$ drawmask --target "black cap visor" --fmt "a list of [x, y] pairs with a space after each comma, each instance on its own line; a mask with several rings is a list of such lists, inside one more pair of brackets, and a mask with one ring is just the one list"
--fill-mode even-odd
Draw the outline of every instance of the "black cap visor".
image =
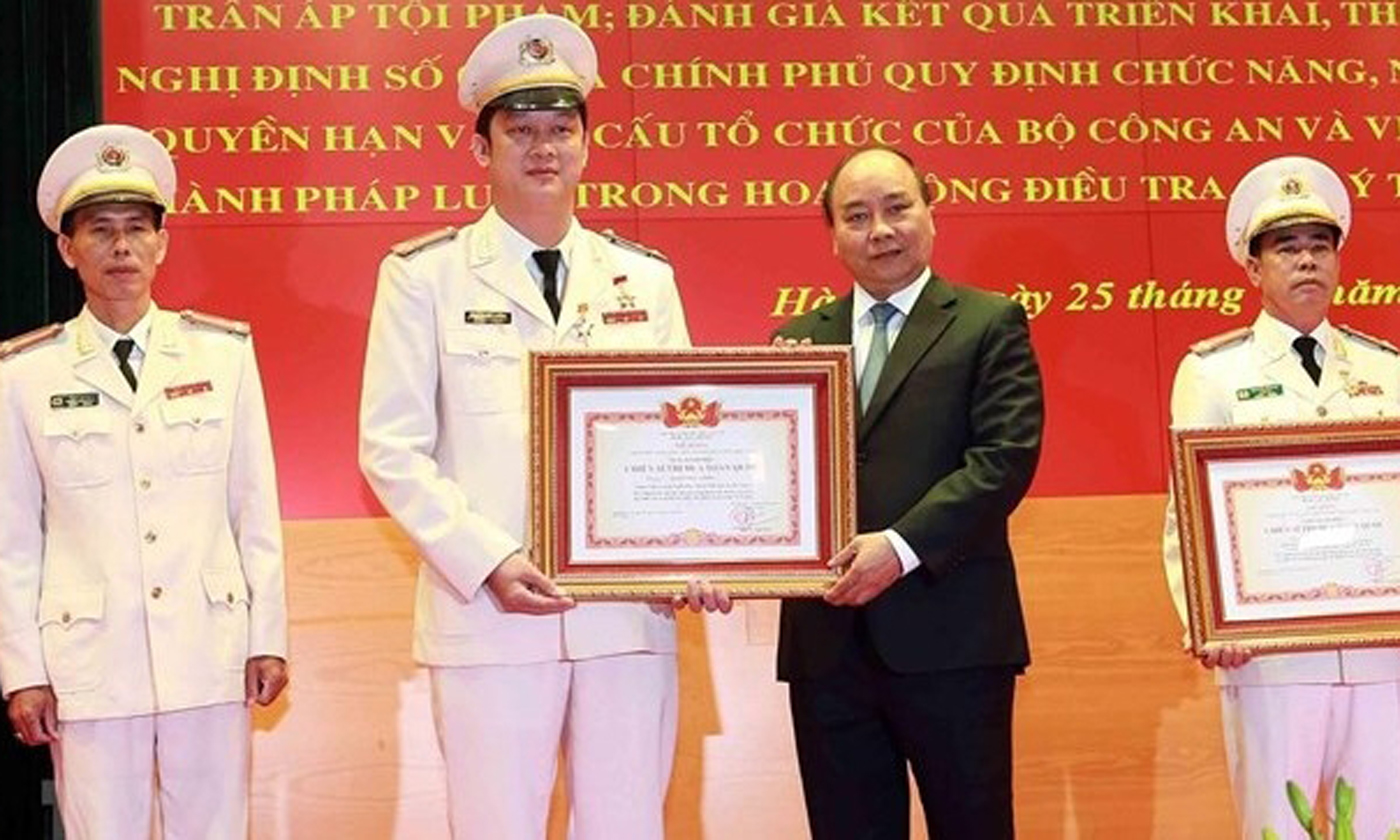
[[98, 192], [84, 197], [74, 202], [66, 209], [65, 213], [85, 207], [100, 204], [143, 204], [148, 205], [158, 210], [165, 210], [163, 204], [144, 192], [117, 189]]
[[517, 90], [502, 95], [488, 102], [487, 107], [503, 110], [516, 111], [544, 111], [577, 110], [582, 104], [584, 99], [577, 89], [564, 86], [550, 86]]

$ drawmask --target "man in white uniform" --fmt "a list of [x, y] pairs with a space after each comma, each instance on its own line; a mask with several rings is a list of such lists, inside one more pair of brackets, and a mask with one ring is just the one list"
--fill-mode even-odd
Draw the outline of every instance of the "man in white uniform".
[[60, 809], [69, 838], [150, 840], [157, 792], [162, 836], [169, 840], [247, 837], [250, 704], [271, 702], [286, 684], [286, 623], [280, 519], [270, 437], [256, 362], [247, 325], [197, 313], [163, 311], [152, 302], [152, 285], [169, 243], [162, 216], [175, 197], [175, 172], [170, 157], [154, 137], [130, 126], [99, 125], [77, 133], [52, 153], [39, 182], [38, 206], [64, 260], [81, 278], [87, 304], [76, 318], [0, 344], [0, 679], [17, 739], [52, 749]]
[[[688, 332], [670, 265], [654, 251], [584, 229], [573, 216], [574, 197], [588, 154], [585, 98], [596, 80], [597, 56], [585, 32], [563, 18], [542, 14], [513, 19], [482, 39], [459, 73], [461, 105], [478, 114], [471, 152], [488, 174], [494, 204], [476, 222], [398, 244], [382, 262], [370, 325], [362, 395], [360, 459], [363, 472], [387, 511], [406, 531], [422, 556], [416, 602], [414, 655], [431, 670], [436, 726], [447, 769], [450, 821], [454, 838], [533, 840], [544, 836], [557, 753], [562, 745], [577, 840], [660, 840], [676, 730], [675, 626], [669, 611], [632, 603], [574, 604], [534, 567], [526, 543], [530, 464], [527, 437], [526, 360], [531, 349], [686, 347]], [[705, 590], [691, 604], [727, 608], [721, 593]]]
[[[1246, 174], [1230, 197], [1226, 233], [1229, 250], [1262, 295], [1262, 311], [1252, 325], [1197, 343], [1179, 365], [1172, 393], [1172, 427], [1295, 422], [1390, 416], [1400, 413], [1400, 351], [1388, 343], [1326, 319], [1339, 274], [1339, 253], [1351, 225], [1350, 203], [1343, 183], [1332, 170], [1312, 158], [1284, 157], [1267, 161]], [[1285, 785], [1292, 779], [1310, 797], [1323, 786], [1330, 800], [1338, 776], [1356, 790], [1355, 836], [1380, 838], [1400, 823], [1400, 649], [1358, 649], [1253, 656], [1249, 649], [1231, 646], [1206, 653], [1202, 664], [1215, 669], [1220, 686], [1227, 756], [1244, 838], [1258, 840], [1267, 828], [1284, 837], [1305, 837], [1289, 803]], [[1184, 589], [1175, 507], [1169, 503], [1164, 538], [1165, 568], [1175, 605], [1185, 621]]]

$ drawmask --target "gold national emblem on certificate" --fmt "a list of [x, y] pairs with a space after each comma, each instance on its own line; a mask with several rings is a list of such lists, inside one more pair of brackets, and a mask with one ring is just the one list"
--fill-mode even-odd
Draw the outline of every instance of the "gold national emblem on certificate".
[[683, 426], [700, 426], [713, 427], [719, 425], [721, 417], [721, 405], [719, 401], [704, 402], [700, 397], [690, 396], [681, 399], [678, 403], [664, 402], [662, 406], [662, 422], [668, 428]]
[[1342, 467], [1337, 467], [1330, 469], [1322, 462], [1314, 462], [1307, 466], [1306, 471], [1301, 469], [1292, 469], [1292, 476], [1294, 488], [1299, 492], [1330, 490], [1339, 490], [1346, 484]]

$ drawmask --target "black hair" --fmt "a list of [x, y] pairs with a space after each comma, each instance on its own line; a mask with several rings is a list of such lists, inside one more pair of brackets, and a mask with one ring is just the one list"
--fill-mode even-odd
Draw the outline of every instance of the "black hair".
[[918, 182], [920, 195], [926, 205], [931, 203], [931, 195], [928, 185], [910, 156], [901, 150], [885, 145], [872, 145], [854, 149], [843, 156], [837, 163], [828, 177], [821, 191], [821, 201], [824, 218], [828, 227], [834, 227], [834, 209], [832, 205], [832, 186], [839, 175], [853, 159], [867, 152], [884, 151], [894, 155], [906, 163]]
[[[489, 142], [490, 138], [490, 127], [493, 117], [503, 108], [497, 99], [482, 108], [478, 115], [475, 123], [474, 132]], [[587, 129], [588, 121], [586, 102], [580, 101], [577, 106], [569, 110], [576, 111], [585, 130]]]
[[[1261, 251], [1261, 241], [1264, 234], [1282, 228], [1273, 228], [1269, 230], [1263, 231], [1251, 238], [1248, 244], [1248, 253], [1250, 257], [1258, 258]], [[1317, 222], [1329, 230], [1332, 235], [1332, 243], [1334, 247], [1338, 246], [1341, 240], [1341, 231], [1338, 226], [1324, 222]]]
[[[60, 231], [64, 236], [73, 237], [76, 212], [88, 206], [93, 206], [102, 202], [96, 202], [68, 210], [60, 218]], [[151, 209], [153, 217], [153, 225], [156, 230], [162, 229], [165, 209], [159, 205], [151, 202], [120, 202], [124, 203], [134, 203], [143, 205]]]

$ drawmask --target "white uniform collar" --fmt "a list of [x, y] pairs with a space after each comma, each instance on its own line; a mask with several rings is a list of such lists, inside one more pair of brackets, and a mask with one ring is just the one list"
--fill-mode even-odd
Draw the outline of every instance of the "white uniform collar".
[[137, 352], [143, 357], [149, 351], [151, 329], [158, 307], [152, 300], [145, 313], [126, 334], [119, 333], [104, 324], [92, 314], [85, 304], [78, 318], [85, 319], [97, 339], [107, 351], [111, 352], [117, 340], [124, 337], [132, 339], [135, 343]]
[[[1291, 352], [1293, 341], [1304, 334], [1294, 327], [1261, 310], [1253, 326], [1254, 334], [1269, 358], [1275, 358]], [[1324, 352], [1331, 351], [1333, 347], [1334, 330], [1326, 318], [1309, 334], [1315, 339]]]
[[[511, 263], [526, 263], [537, 284], [541, 279], [539, 269], [532, 258], [533, 252], [547, 248], [532, 241], [497, 213], [499, 232], [500, 258]], [[574, 264], [574, 248], [579, 236], [581, 226], [576, 218], [571, 218], [569, 226], [562, 240], [554, 247], [561, 252], [561, 270], [558, 278], [562, 281], [568, 276], [568, 267]]]

